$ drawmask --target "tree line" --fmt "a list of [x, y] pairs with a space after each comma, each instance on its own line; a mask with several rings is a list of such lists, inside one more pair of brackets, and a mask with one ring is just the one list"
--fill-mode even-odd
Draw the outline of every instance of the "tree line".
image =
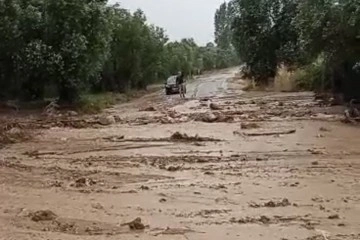
[[360, 97], [359, 91], [360, 85], [360, 4], [359, 0], [232, 0], [227, 3], [222, 4], [218, 10], [215, 19], [221, 19], [216, 34], [218, 40], [226, 45], [230, 42], [246, 65], [245, 72], [259, 84], [266, 84], [276, 75], [277, 69], [281, 64], [287, 66], [291, 69], [302, 69], [298, 82], [300, 87], [317, 90], [331, 89], [345, 93], [350, 97]]
[[192, 39], [170, 42], [164, 29], [147, 23], [146, 15], [140, 10], [133, 12], [123, 9], [119, 4], [109, 6], [106, 0], [0, 0], [0, 99], [14, 99], [31, 100], [42, 99], [46, 97], [58, 97], [61, 102], [75, 102], [82, 93], [91, 91], [96, 92], [108, 91], [123, 92], [133, 89], [143, 89], [149, 84], [166, 78], [170, 75], [182, 70], [188, 77], [206, 70], [228, 67], [238, 63], [238, 58], [234, 52], [209, 43], [205, 46], [198, 46]]

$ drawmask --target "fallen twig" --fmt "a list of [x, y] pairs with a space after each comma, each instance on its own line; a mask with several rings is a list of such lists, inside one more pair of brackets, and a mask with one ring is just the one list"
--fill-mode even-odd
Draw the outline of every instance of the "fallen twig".
[[292, 134], [296, 132], [296, 130], [294, 129], [291, 130], [275, 132], [265, 132], [249, 133], [244, 133], [244, 135], [249, 136], [264, 136], [279, 135]]

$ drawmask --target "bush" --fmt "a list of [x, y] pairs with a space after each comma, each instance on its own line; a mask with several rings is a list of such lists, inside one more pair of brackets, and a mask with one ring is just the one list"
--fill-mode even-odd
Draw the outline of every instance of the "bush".
[[112, 106], [116, 103], [117, 99], [116, 95], [112, 93], [106, 93], [104, 94], [90, 94], [82, 95], [78, 103], [78, 107], [81, 112], [90, 114], [97, 113], [101, 112], [104, 109]]
[[326, 70], [326, 65], [323, 57], [318, 57], [316, 61], [310, 64], [298, 69], [294, 72], [294, 79], [298, 88], [302, 90], [321, 91], [323, 91], [328, 88], [329, 82], [327, 78], [326, 80], [325, 68]]

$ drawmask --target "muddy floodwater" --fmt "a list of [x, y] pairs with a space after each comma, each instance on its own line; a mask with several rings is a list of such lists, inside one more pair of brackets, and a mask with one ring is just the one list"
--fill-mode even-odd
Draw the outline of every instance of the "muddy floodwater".
[[342, 123], [341, 107], [328, 107], [315, 100], [312, 93], [242, 92], [245, 82], [234, 77], [238, 69], [228, 69], [207, 74], [187, 83], [187, 98], [183, 100], [178, 95], [166, 96], [163, 91], [152, 93], [125, 104], [118, 105], [97, 116], [72, 116], [60, 123], [46, 122], [49, 127], [40, 130], [32, 140], [4, 146], [0, 151], [0, 239], [9, 240], [47, 239], [70, 240], [130, 240], [135, 239], [154, 240], [360, 240], [360, 127]]

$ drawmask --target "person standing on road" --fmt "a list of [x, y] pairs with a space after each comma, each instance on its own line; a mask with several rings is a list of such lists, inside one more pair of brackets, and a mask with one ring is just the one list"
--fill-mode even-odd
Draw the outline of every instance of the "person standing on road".
[[178, 84], [179, 90], [180, 98], [185, 98], [185, 89], [184, 76], [182, 72], [179, 72], [176, 80], [177, 82], [177, 86]]

